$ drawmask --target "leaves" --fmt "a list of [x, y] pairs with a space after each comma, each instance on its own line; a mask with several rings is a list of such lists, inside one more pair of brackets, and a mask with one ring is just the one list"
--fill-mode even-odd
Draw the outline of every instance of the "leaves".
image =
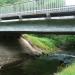
[[0, 0], [0, 3], [1, 5], [6, 4], [11, 4], [16, 2], [20, 0]]

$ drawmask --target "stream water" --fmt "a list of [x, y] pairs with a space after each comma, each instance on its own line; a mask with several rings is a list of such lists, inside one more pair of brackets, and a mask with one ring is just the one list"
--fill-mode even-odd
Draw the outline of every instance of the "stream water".
[[[56, 53], [55, 55], [51, 56], [53, 55], [45, 56], [47, 55], [41, 56], [40, 57], [33, 59], [35, 58], [28, 57], [28, 59], [27, 60], [23, 60], [25, 61], [21, 63], [21, 65], [16, 66], [12, 68], [4, 68], [4, 69], [0, 71], [0, 75], [54, 75], [54, 73], [56, 73], [61, 65], [63, 63], [64, 63], [64, 66], [62, 67], [64, 67], [68, 64], [72, 63], [73, 60], [75, 60], [75, 58], [73, 58], [69, 55], [70, 56], [66, 55], [68, 56], [64, 55], [66, 56], [62, 55], [58, 54], [58, 56]], [[62, 60], [63, 62], [61, 62]]]
[[59, 60], [50, 60], [52, 61], [41, 59], [42, 60], [38, 59], [33, 59], [29, 58], [29, 61], [25, 61], [19, 66], [17, 66], [13, 68], [4, 68], [4, 69], [0, 71], [0, 75], [52, 75], [57, 72], [58, 66], [60, 66], [60, 64]]
[[[25, 58], [21, 63], [18, 64], [20, 65], [11, 64], [7, 66], [6, 66], [2, 69], [0, 71], [0, 75], [52, 75], [58, 71], [58, 67], [60, 67], [62, 63], [66, 63], [67, 64], [73, 62], [71, 61], [75, 59], [74, 52], [73, 53], [64, 51], [61, 52], [61, 51], [57, 53], [52, 55], [48, 54], [50, 55], [41, 55], [40, 57], [34, 58], [30, 56], [25, 56], [26, 60]], [[8, 63], [7, 59], [8, 60], [12, 57], [16, 56], [15, 57], [15, 58], [19, 58], [20, 60], [20, 56], [21, 56], [23, 52], [23, 48], [22, 47], [19, 43], [17, 39], [11, 39], [13, 38], [9, 39], [0, 38], [0, 66], [6, 63]], [[15, 67], [10, 67], [13, 66]], [[10, 58], [8, 58], [9, 56]]]

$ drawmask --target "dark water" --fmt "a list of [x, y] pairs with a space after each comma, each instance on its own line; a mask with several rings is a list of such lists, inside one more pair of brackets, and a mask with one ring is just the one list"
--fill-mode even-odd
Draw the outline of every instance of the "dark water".
[[[23, 52], [23, 49], [18, 40], [19, 38], [13, 37], [11, 35], [10, 37], [7, 37], [7, 36], [0, 36], [0, 66], [5, 67], [4, 68], [0, 70], [0, 75], [17, 75], [18, 73], [19, 75], [23, 75], [23, 73], [22, 70], [20, 69], [20, 67], [13, 67], [13, 66], [17, 66], [15, 64], [11, 64], [10, 66], [9, 65], [8, 66], [5, 66], [7, 64], [14, 61], [16, 62], [17, 60], [21, 60], [22, 57], [21, 56]], [[10, 67], [9, 69], [8, 67]], [[13, 67], [13, 68], [12, 67]]]
[[[40, 59], [36, 58], [36, 59], [30, 56], [24, 56], [26, 57], [22, 56], [22, 55], [25, 49], [23, 49], [23, 48], [18, 40], [20, 38], [14, 38], [10, 37], [12, 38], [6, 37], [0, 37], [0, 66], [2, 66], [2, 68], [0, 70], [0, 75], [49, 75], [54, 73], [57, 72], [57, 69], [59, 65], [59, 61], [58, 60], [54, 60], [52, 61]], [[14, 61], [12, 58], [17, 58], [15, 60], [15, 63], [14, 64], [6, 65], [9, 63], [7, 62]], [[16, 60], [23, 59], [21, 58], [25, 58], [22, 62], [15, 64], [17, 61]], [[9, 60], [10, 59], [12, 60]]]
[[[26, 56], [24, 57], [23, 55], [23, 58], [25, 58], [22, 62], [15, 65], [16, 64], [11, 64], [7, 66], [4, 66], [0, 71], [0, 75], [52, 75], [57, 72], [59, 67], [61, 66], [62, 62], [59, 61], [61, 60], [56, 59], [52, 60], [48, 60], [47, 58], [51, 58], [49, 57], [48, 57], [45, 59], [42, 59], [34, 58], [30, 56]], [[19, 38], [10, 38], [0, 37], [0, 65], [3, 65], [7, 63], [8, 62], [6, 62], [8, 58], [11, 58], [11, 61], [13, 57], [18, 58], [16, 59], [21, 59], [22, 57], [23, 52], [24, 52], [22, 47], [19, 41], [17, 39]], [[1, 62], [2, 61], [4, 62]]]
[[2, 71], [0, 71], [0, 75], [24, 75], [23, 70], [18, 67], [10, 69], [6, 69]]
[[[4, 68], [4, 69], [0, 71], [0, 75], [52, 75], [56, 72], [57, 72], [58, 67], [59, 65], [59, 61], [55, 60], [50, 61], [44, 60], [34, 59], [36, 60], [31, 59], [31, 60], [26, 63], [28, 64], [24, 63], [19, 66], [17, 66], [13, 68]], [[26, 62], [26, 61], [25, 60], [25, 62]]]

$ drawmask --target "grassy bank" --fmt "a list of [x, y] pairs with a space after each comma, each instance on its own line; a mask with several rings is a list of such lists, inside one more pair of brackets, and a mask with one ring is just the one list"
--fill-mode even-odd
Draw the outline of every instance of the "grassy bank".
[[55, 44], [55, 41], [52, 39], [50, 39], [46, 37], [40, 37], [32, 35], [28, 35], [27, 34], [23, 35], [23, 37], [24, 38], [29, 41], [29, 43], [33, 46], [35, 46], [41, 49], [43, 52], [48, 53], [56, 52], [57, 48], [58, 49]]
[[32, 34], [28, 35], [26, 34], [22, 36], [26, 39], [32, 44], [36, 46], [42, 50], [47, 52], [51, 52], [59, 50], [59, 49], [62, 50], [75, 51], [74, 48], [75, 50], [75, 35], [49, 35], [51, 34], [45, 35], [41, 34], [37, 35]]
[[[33, 35], [23, 35], [24, 38], [28, 40], [31, 44], [37, 46], [38, 47], [47, 53], [50, 52], [48, 53], [53, 52], [59, 51], [58, 50], [58, 49], [70, 51], [75, 51], [75, 35], [37, 35], [31, 34]], [[74, 75], [75, 73], [75, 63], [68, 65], [65, 69], [64, 67], [61, 69], [59, 69], [57, 74], [54, 75]], [[36, 71], [34, 69], [36, 69], [35, 65], [33, 68], [33, 69], [32, 68], [31, 68], [33, 65], [32, 63], [30, 66], [29, 64], [30, 68], [28, 67], [27, 70], [31, 70], [32, 69], [33, 71], [31, 71], [31, 75], [32, 74], [35, 72], [36, 73]], [[49, 71], [48, 73], [49, 70], [52, 70], [47, 67], [47, 69], [48, 74], [41, 73], [40, 75], [49, 75]], [[38, 64], [40, 66], [43, 64]], [[44, 70], [46, 73], [45, 67]], [[45, 61], [42, 62], [45, 63]], [[36, 75], [38, 74], [34, 74]], [[62, 47], [64, 48], [61, 48]], [[37, 63], [40, 61], [36, 60], [39, 61]]]
[[57, 74], [55, 75], [75, 75], [75, 63], [72, 64], [64, 69], [60, 72]]

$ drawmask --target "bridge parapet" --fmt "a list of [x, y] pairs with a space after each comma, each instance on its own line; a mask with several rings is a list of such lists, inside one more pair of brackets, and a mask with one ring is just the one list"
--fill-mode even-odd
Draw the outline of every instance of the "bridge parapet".
[[75, 5], [71, 6], [67, 6], [66, 7], [65, 2], [62, 1], [61, 3], [57, 1], [60, 1], [58, 0], [54, 1], [57, 3], [53, 3], [53, 0], [49, 1], [51, 0], [39, 0], [41, 1], [37, 0], [39, 1], [34, 0], [30, 0], [30, 1], [18, 3], [16, 3], [9, 5], [4, 5], [0, 7], [0, 18], [7, 17], [13, 17], [11, 16], [15, 17], [13, 16], [20, 17], [21, 19], [22, 16], [29, 15], [33, 15], [44, 14], [46, 16], [50, 16], [51, 13], [55, 13], [68, 12], [74, 12], [75, 10]]

